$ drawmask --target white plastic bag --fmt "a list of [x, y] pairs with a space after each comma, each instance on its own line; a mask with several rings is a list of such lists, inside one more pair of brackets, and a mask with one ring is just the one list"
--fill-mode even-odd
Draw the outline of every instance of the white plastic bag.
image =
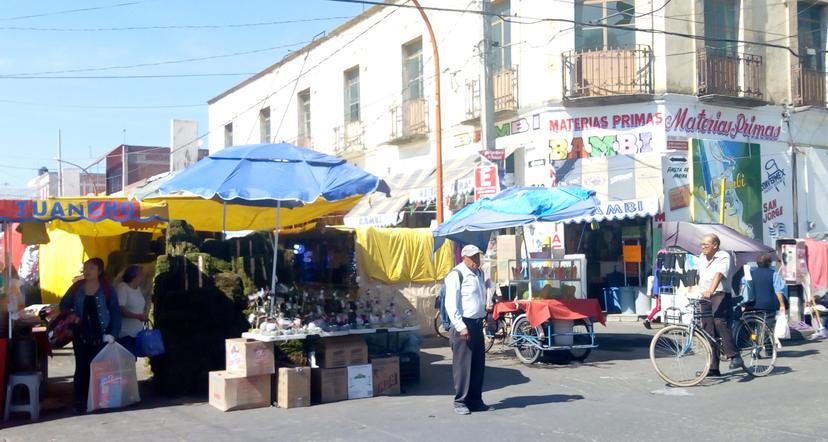
[[775, 320], [776, 321], [775, 325], [774, 334], [777, 339], [790, 339], [790, 330], [787, 317], [783, 312], [777, 312]]
[[98, 409], [117, 408], [123, 407], [140, 401], [135, 364], [136, 360], [132, 353], [116, 342], [112, 342], [105, 345], [90, 364], [90, 378], [87, 411], [90, 412]]

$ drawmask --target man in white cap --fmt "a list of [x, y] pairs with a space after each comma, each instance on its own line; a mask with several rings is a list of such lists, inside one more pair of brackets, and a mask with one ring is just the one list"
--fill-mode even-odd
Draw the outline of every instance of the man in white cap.
[[455, 390], [454, 407], [457, 414], [466, 415], [473, 411], [488, 411], [492, 409], [482, 401], [482, 391], [485, 363], [485, 353], [483, 331], [483, 322], [487, 314], [486, 287], [484, 275], [480, 268], [480, 249], [474, 245], [466, 245], [461, 250], [462, 261], [445, 277], [445, 308], [451, 322], [450, 339], [453, 357], [452, 370]]

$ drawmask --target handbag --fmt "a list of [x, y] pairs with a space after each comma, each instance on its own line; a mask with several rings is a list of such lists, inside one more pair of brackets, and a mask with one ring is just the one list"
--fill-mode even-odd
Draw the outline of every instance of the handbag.
[[63, 312], [49, 322], [47, 326], [47, 338], [52, 349], [57, 349], [63, 347], [72, 341], [76, 332], [80, 322], [80, 318], [72, 312]]
[[139, 332], [136, 337], [136, 343], [135, 347], [137, 357], [152, 357], [161, 355], [165, 353], [165, 348], [160, 330], [152, 328], [149, 328], [149, 323], [144, 323], [144, 329]]

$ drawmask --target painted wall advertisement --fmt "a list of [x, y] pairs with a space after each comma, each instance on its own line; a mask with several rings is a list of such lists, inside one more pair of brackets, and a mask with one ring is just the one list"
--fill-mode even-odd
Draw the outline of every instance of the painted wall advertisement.
[[[773, 245], [776, 238], [790, 236], [793, 219], [791, 211], [792, 197], [789, 174], [790, 164], [784, 152], [762, 154], [762, 147], [758, 144], [694, 139], [692, 143], [692, 188], [691, 217], [694, 222], [705, 223], [718, 223], [723, 209], [725, 224], [746, 236]], [[724, 179], [724, 207], [721, 206], [721, 185]]]

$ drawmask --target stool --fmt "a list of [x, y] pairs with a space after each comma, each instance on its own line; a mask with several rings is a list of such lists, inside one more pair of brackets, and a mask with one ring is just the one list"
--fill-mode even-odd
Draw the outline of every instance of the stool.
[[[41, 372], [22, 372], [20, 373], [14, 373], [9, 376], [6, 393], [4, 420], [8, 421], [10, 417], [10, 413], [20, 411], [29, 413], [32, 421], [38, 421], [40, 408], [39, 401], [39, 388], [41, 380]], [[17, 405], [12, 405], [12, 400], [14, 388], [19, 385], [26, 386], [28, 390], [29, 399], [27, 404]]]

